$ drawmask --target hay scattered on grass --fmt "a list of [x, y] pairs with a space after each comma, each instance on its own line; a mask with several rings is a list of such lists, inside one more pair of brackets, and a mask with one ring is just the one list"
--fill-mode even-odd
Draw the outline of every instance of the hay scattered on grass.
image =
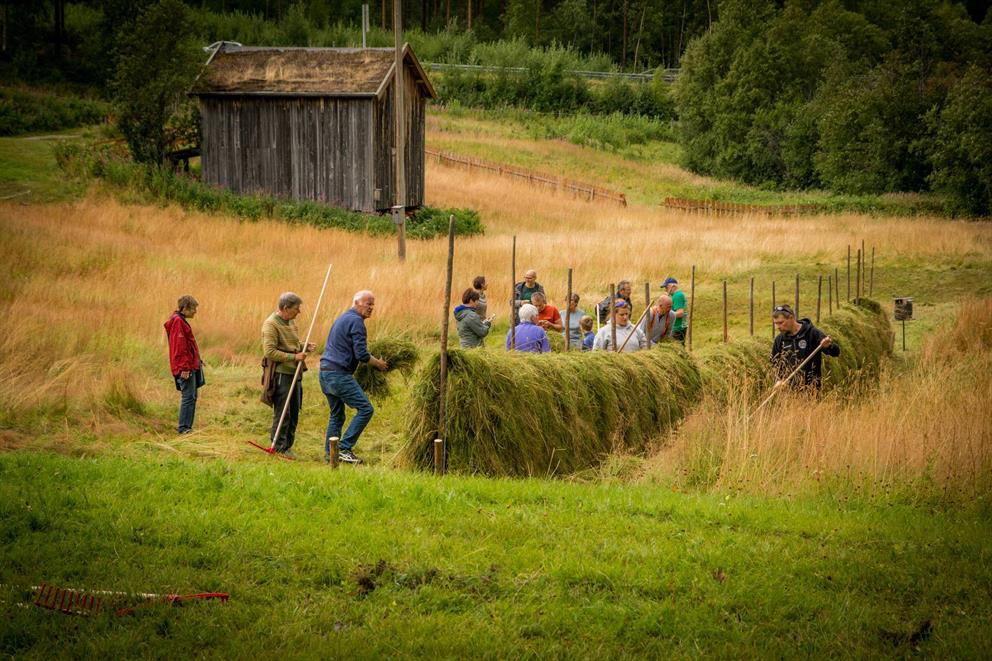
[[411, 341], [400, 338], [383, 338], [368, 342], [368, 350], [374, 356], [385, 360], [389, 366], [387, 372], [382, 372], [366, 363], [359, 365], [355, 373], [355, 377], [362, 389], [370, 399], [380, 401], [388, 396], [391, 391], [389, 380], [390, 375], [400, 372], [405, 378], [411, 374], [420, 354], [416, 347]]

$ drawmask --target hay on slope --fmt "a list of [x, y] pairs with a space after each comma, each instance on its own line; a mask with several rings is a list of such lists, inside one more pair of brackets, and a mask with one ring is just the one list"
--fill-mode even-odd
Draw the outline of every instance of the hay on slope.
[[[495, 475], [543, 475], [569, 472], [594, 466], [613, 450], [641, 451], [650, 439], [662, 433], [684, 416], [699, 396], [700, 378], [694, 363], [680, 345], [630, 354], [568, 352], [547, 354], [507, 353], [453, 350], [449, 352], [448, 429], [449, 466], [457, 470]], [[408, 444], [404, 449], [404, 457], [409, 464], [427, 467], [432, 461], [432, 440], [437, 436], [439, 356], [433, 355], [418, 376], [410, 403]]]
[[387, 372], [382, 372], [372, 367], [367, 363], [359, 365], [355, 373], [355, 378], [370, 399], [381, 401], [390, 394], [390, 376], [397, 373], [409, 376], [415, 366], [419, 356], [416, 346], [410, 340], [395, 338], [384, 338], [370, 341], [368, 345], [368, 350], [373, 356], [386, 360], [389, 366]]

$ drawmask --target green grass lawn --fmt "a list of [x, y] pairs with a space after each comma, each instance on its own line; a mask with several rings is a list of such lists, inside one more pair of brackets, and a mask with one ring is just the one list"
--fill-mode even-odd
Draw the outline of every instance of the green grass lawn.
[[85, 191], [86, 183], [70, 181], [56, 166], [53, 149], [58, 140], [71, 139], [82, 134], [82, 129], [68, 131], [37, 136], [0, 138], [0, 198], [24, 202], [57, 202], [78, 197]]
[[[0, 456], [0, 583], [4, 583], [0, 651], [9, 656], [260, 656], [382, 657], [391, 656], [493, 657], [800, 656], [886, 657], [920, 652], [939, 657], [980, 657], [992, 654], [992, 572], [988, 546], [992, 525], [981, 513], [932, 511], [879, 503], [683, 495], [656, 487], [444, 477], [277, 461], [261, 455], [249, 462], [65, 457], [51, 454], [15, 453]], [[16, 606], [17, 589], [44, 582], [65, 586], [143, 592], [229, 591], [230, 603], [195, 603], [185, 607], [147, 606], [124, 618], [107, 613], [87, 618]]]

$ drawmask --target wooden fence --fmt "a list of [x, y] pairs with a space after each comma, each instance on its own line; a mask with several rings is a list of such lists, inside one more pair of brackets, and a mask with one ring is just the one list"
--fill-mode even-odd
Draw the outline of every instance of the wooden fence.
[[709, 215], [751, 215], [786, 216], [816, 213], [821, 210], [819, 205], [813, 204], [787, 205], [758, 205], [735, 203], [729, 203], [712, 200], [706, 200], [666, 197], [662, 207], [692, 214]]
[[500, 176], [515, 178], [536, 185], [571, 194], [589, 201], [606, 200], [627, 207], [627, 201], [624, 193], [598, 187], [591, 184], [572, 180], [562, 177], [514, 166], [497, 163], [432, 149], [425, 148], [426, 156], [441, 164], [456, 165], [466, 167], [470, 170], [477, 169], [488, 171]]

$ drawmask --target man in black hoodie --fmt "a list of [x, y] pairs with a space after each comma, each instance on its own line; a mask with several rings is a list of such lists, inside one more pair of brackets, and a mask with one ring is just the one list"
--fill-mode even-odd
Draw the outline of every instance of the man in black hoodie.
[[778, 333], [774, 340], [771, 358], [779, 380], [785, 379], [794, 370], [822, 344], [822, 349], [804, 365], [803, 369], [791, 380], [791, 386], [819, 390], [821, 383], [822, 359], [823, 354], [835, 357], [840, 355], [840, 347], [833, 343], [832, 339], [814, 326], [809, 318], [797, 320], [791, 306], [781, 305], [773, 309], [773, 322]]

